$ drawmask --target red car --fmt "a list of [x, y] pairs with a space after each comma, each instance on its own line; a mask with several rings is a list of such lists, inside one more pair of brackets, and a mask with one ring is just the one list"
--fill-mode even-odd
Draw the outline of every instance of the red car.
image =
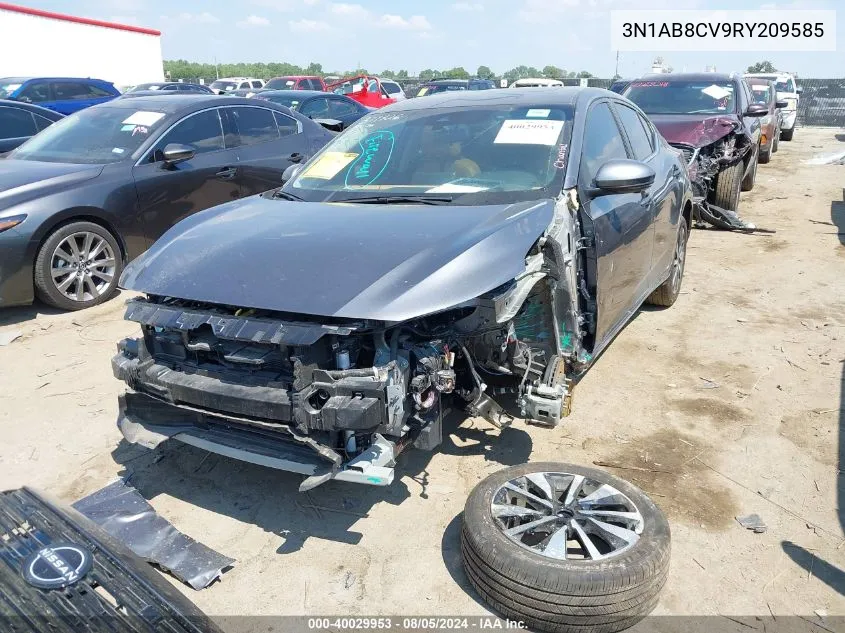
[[326, 91], [326, 85], [322, 78], [318, 76], [283, 76], [271, 79], [264, 85], [264, 89], [277, 90], [309, 90]]
[[326, 91], [345, 95], [367, 107], [374, 108], [380, 108], [396, 102], [395, 98], [390, 97], [376, 76], [360, 75], [359, 76], [343, 78], [326, 86]]

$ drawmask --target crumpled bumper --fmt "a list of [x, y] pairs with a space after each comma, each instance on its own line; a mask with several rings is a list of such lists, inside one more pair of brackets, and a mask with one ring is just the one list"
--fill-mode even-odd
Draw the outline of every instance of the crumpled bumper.
[[782, 110], [782, 120], [781, 129], [786, 130], [792, 129], [795, 125], [797, 117], [797, 110], [790, 110], [792, 111]]

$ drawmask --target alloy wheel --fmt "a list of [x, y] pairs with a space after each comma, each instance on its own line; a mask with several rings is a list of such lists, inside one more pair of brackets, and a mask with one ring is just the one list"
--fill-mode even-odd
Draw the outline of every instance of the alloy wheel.
[[56, 289], [69, 299], [78, 302], [90, 301], [96, 299], [112, 285], [116, 268], [115, 254], [108, 242], [101, 236], [92, 232], [77, 232], [68, 236], [57, 245], [51, 257], [51, 278]]

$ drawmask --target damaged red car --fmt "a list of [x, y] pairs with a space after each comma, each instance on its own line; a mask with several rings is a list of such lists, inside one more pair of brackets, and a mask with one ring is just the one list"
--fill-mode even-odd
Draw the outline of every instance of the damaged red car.
[[722, 228], [735, 229], [752, 229], [757, 228], [742, 221], [735, 213], [739, 205], [740, 191], [749, 191], [754, 187], [761, 142], [761, 119], [769, 113], [768, 106], [756, 103], [746, 82], [737, 74], [698, 73], [651, 74], [632, 82], [623, 94], [644, 111], [669, 143], [682, 152], [687, 163], [696, 203], [696, 220], [703, 220]]

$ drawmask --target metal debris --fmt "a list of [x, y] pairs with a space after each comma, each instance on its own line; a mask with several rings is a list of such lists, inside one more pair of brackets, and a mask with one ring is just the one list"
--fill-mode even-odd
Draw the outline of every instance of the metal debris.
[[739, 524], [745, 528], [753, 531], [756, 533], [763, 533], [767, 531], [767, 526], [758, 514], [750, 514], [750, 515], [739, 517], [735, 517]]

